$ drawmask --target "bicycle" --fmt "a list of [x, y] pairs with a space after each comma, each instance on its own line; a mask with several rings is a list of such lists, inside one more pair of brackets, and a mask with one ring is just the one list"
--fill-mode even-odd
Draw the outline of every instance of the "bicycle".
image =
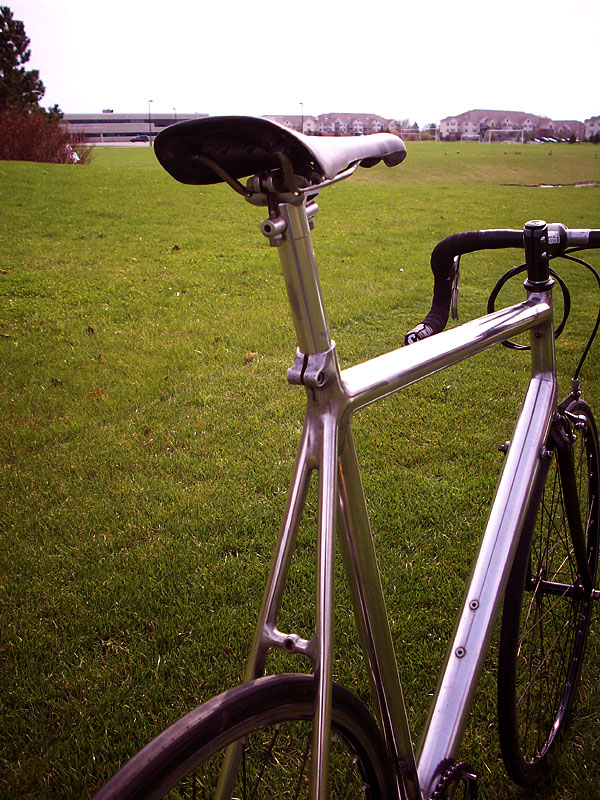
[[[96, 795], [97, 800], [163, 797], [184, 779], [181, 796], [227, 798], [262, 795], [322, 798], [355, 793], [402, 800], [475, 797], [477, 781], [473, 768], [459, 760], [459, 748], [502, 601], [498, 690], [500, 744], [509, 775], [522, 786], [534, 785], [544, 773], [573, 703], [592, 614], [598, 558], [600, 471], [598, 433], [591, 409], [581, 396], [578, 375], [599, 327], [600, 313], [574, 376], [570, 395], [558, 404], [554, 341], [569, 315], [569, 292], [549, 262], [560, 256], [590, 267], [573, 253], [600, 246], [600, 232], [531, 220], [520, 230], [490, 230], [453, 234], [433, 250], [434, 295], [430, 314], [405, 337], [406, 346], [341, 371], [329, 331], [310, 234], [318, 208], [315, 199], [324, 188], [353, 174], [358, 166], [399, 165], [407, 154], [403, 142], [392, 133], [343, 138], [307, 137], [266, 120], [246, 117], [217, 117], [178, 123], [158, 134], [154, 147], [160, 164], [176, 179], [186, 184], [226, 183], [250, 203], [269, 210], [260, 230], [278, 250], [299, 347], [287, 380], [306, 389], [307, 411], [286, 508], [243, 683], [208, 701], [166, 730], [123, 767]], [[495, 497], [418, 751], [413, 747], [351, 429], [354, 412], [498, 343], [531, 350], [531, 377], [511, 441], [504, 446], [505, 460]], [[311, 639], [278, 630], [278, 616], [309, 481], [315, 471], [319, 477], [315, 631]], [[356, 696], [332, 682], [334, 566], [337, 533], [372, 689], [377, 720]], [[526, 262], [503, 277], [492, 293], [488, 314], [443, 332], [451, 309], [456, 314], [461, 256], [474, 250], [524, 248]], [[264, 676], [267, 654], [274, 648], [311, 658], [314, 673]], [[494, 311], [495, 298], [506, 279], [526, 269], [525, 300]], [[551, 290], [557, 281], [564, 291], [564, 318], [554, 331]], [[529, 346], [514, 343], [509, 337], [529, 331]]]

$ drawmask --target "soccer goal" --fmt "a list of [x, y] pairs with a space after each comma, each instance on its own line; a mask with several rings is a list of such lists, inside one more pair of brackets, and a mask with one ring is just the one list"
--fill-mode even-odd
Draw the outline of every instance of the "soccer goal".
[[499, 142], [508, 143], [523, 144], [524, 140], [524, 129], [488, 129], [485, 133], [482, 139], [483, 142]]
[[422, 141], [421, 132], [418, 128], [399, 128], [399, 137], [406, 141]]
[[461, 134], [460, 140], [461, 142], [466, 141], [474, 141], [479, 142], [480, 140], [480, 135], [478, 134]]

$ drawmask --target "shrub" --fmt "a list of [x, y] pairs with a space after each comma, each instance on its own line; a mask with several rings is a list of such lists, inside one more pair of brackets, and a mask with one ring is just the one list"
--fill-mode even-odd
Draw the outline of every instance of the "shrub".
[[30, 111], [14, 108], [5, 110], [0, 113], [0, 160], [31, 161], [53, 163], [89, 163], [92, 152], [91, 147], [85, 144], [81, 136], [71, 133], [56, 115], [49, 114], [41, 109]]

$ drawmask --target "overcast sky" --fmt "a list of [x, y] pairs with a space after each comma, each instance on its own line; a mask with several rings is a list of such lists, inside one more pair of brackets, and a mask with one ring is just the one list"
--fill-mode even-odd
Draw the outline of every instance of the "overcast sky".
[[11, 8], [15, 18], [23, 20], [32, 45], [29, 67], [38, 69], [46, 90], [42, 105], [58, 104], [65, 113], [98, 113], [108, 107], [117, 112], [146, 112], [152, 99], [152, 112], [228, 114], [301, 114], [314, 115], [331, 112], [375, 113], [388, 118], [416, 120], [421, 125], [475, 108], [525, 111], [558, 119], [583, 119], [600, 114], [599, 58], [600, 0], [406, 0], [397, 3], [386, 0], [278, 0], [97, 0], [0, 0]]

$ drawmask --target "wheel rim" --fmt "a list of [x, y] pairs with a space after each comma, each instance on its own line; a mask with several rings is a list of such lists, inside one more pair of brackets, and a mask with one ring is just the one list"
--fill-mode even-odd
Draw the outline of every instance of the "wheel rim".
[[[312, 675], [281, 674], [251, 681], [229, 690], [198, 707], [164, 731], [126, 764], [98, 793], [97, 800], [155, 800], [159, 798], [233, 798], [248, 800], [277, 797], [286, 800], [303, 800], [310, 796], [310, 746], [315, 705], [315, 683]], [[394, 774], [380, 730], [369, 711], [355, 695], [334, 683], [333, 692], [330, 756], [330, 797], [337, 798], [367, 797], [371, 800], [378, 800], [393, 794]], [[227, 760], [227, 770], [221, 770]]]
[[[310, 748], [312, 721], [295, 719], [271, 724], [246, 734], [243, 739], [243, 754], [237, 780], [230, 797], [242, 800], [253, 800], [276, 797], [285, 800], [301, 800], [310, 796]], [[333, 732], [330, 753], [330, 797], [353, 798], [370, 796], [370, 788], [361, 759], [343, 735]], [[186, 775], [164, 796], [168, 798], [190, 798], [206, 800], [214, 796], [225, 753], [222, 749]]]
[[[549, 471], [539, 509], [530, 552], [531, 556], [526, 575], [516, 663], [516, 707], [517, 727], [522, 757], [525, 764], [534, 764], [545, 756], [554, 741], [571, 706], [580, 669], [591, 614], [590, 601], [585, 599], [582, 592], [556, 592], [556, 584], [572, 587], [578, 583], [577, 569], [568, 530], [559, 471], [555, 459]], [[578, 437], [574, 445], [575, 466], [582, 521], [586, 534], [589, 558], [595, 571], [597, 556], [597, 489], [598, 479], [597, 448], [594, 431], [587, 424], [577, 431]]]

